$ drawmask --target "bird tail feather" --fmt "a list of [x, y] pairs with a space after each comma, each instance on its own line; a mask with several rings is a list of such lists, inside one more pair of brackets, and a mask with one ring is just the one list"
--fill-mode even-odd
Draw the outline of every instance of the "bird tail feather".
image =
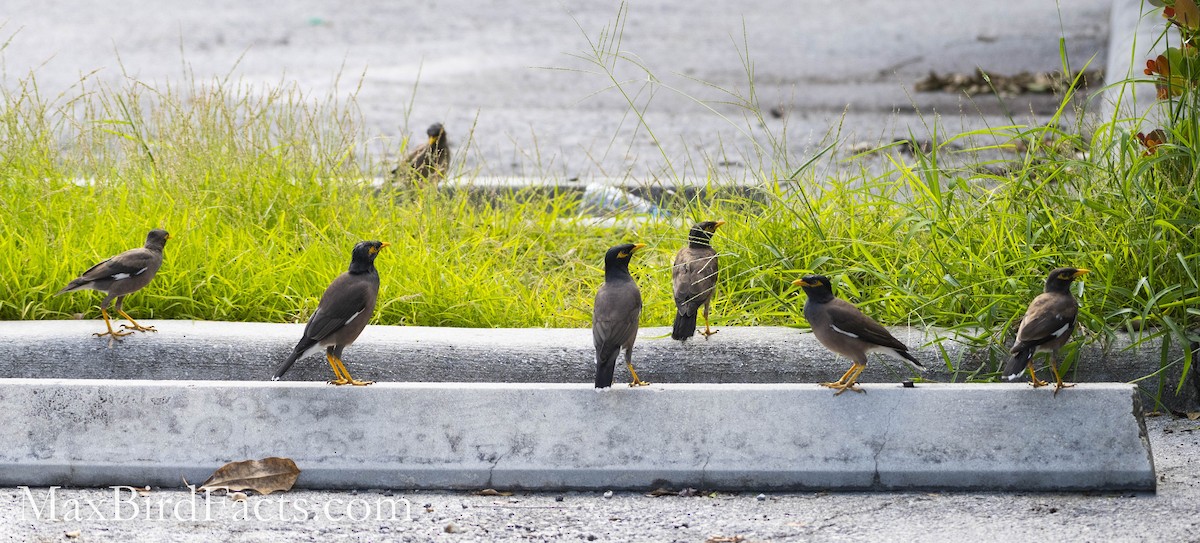
[[316, 342], [305, 337], [297, 344], [293, 351], [285, 361], [278, 365], [272, 378], [273, 381], [278, 380], [284, 375], [297, 360], [303, 357], [311, 351], [315, 347], [319, 348]]
[[620, 352], [620, 346], [611, 352], [597, 352], [597, 369], [595, 379], [595, 388], [607, 388], [612, 386], [617, 358]]
[[911, 367], [915, 370], [921, 372], [925, 372], [929, 369], [913, 355], [906, 350], [896, 350], [896, 353]]
[[1021, 377], [1025, 372], [1029, 361], [1034, 353], [1034, 348], [1019, 348], [1013, 350], [1012, 356], [1006, 363], [1001, 374], [1004, 379], [1008, 381], [1014, 381]]
[[78, 278], [73, 280], [67, 285], [59, 291], [54, 294], [59, 295], [66, 293], [78, 290], [87, 286], [91, 281], [80, 279], [82, 278]]
[[693, 312], [689, 315], [678, 313], [675, 317], [671, 337], [675, 340], [685, 340], [693, 336], [696, 330], [697, 318], [697, 312]]

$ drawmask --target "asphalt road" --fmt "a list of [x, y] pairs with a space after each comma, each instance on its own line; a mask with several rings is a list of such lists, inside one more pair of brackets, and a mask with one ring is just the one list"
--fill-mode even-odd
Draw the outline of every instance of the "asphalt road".
[[651, 497], [643, 493], [617, 493], [606, 499], [602, 493], [521, 493], [511, 496], [481, 496], [463, 492], [326, 492], [300, 491], [248, 497], [244, 503], [213, 495], [210, 505], [182, 489], [155, 489], [141, 496], [127, 490], [91, 489], [56, 489], [56, 520], [47, 520], [49, 489], [0, 488], [0, 541], [210, 541], [216, 539], [273, 542], [334, 541], [709, 541], [831, 541], [1197, 541], [1200, 526], [1194, 505], [1200, 501], [1200, 458], [1200, 422], [1161, 416], [1147, 419], [1159, 481], [1156, 494], [1023, 493], [813, 493], [757, 495], [753, 493], [709, 495], [701, 489], [694, 497]]
[[[768, 0], [706, 10], [678, 0], [633, 2], [621, 18], [620, 2], [466, 2], [459, 0], [419, 3], [374, 0], [351, 3], [307, 0], [281, 3], [163, 1], [151, 8], [133, 0], [89, 3], [11, 0], [0, 15], [4, 83], [10, 88], [32, 71], [42, 96], [50, 100], [83, 78], [120, 88], [132, 79], [161, 88], [193, 79], [200, 85], [220, 79], [256, 87], [293, 83], [314, 102], [332, 95], [357, 102], [369, 135], [368, 148], [379, 156], [394, 154], [402, 136], [422, 132], [430, 122], [444, 121], [465, 171], [498, 176], [639, 176], [744, 178], [747, 173], [788, 171], [804, 161], [825, 141], [876, 142], [912, 135], [927, 139], [935, 129], [944, 137], [980, 127], [1046, 122], [1059, 100], [1043, 95], [965, 98], [955, 93], [914, 93], [913, 83], [930, 72], [972, 73], [978, 66], [996, 75], [1060, 69], [1060, 37], [1073, 68], [1105, 64], [1109, 1], [1050, 2], [1043, 0], [992, 2], [866, 0], [851, 4], [830, 0]], [[764, 112], [761, 119], [741, 105], [753, 96]]]

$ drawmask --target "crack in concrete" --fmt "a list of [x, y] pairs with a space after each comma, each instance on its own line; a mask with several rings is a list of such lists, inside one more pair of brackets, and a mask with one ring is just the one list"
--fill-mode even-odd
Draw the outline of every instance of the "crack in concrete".
[[884, 431], [878, 446], [873, 453], [874, 472], [871, 485], [873, 489], [883, 489], [879, 467], [879, 458], [887, 444], [896, 413], [901, 402], [897, 400], [888, 412]]
[[488, 470], [488, 478], [483, 488], [494, 488], [493, 484], [493, 480], [494, 472], [497, 467], [499, 463], [508, 453], [502, 453], [493, 460], [491, 465]]
[[711, 452], [707, 453], [703, 464], [701, 467], [700, 479], [699, 484], [696, 488], [702, 489], [706, 487], [708, 482], [707, 475], [707, 466], [711, 460], [712, 454]]

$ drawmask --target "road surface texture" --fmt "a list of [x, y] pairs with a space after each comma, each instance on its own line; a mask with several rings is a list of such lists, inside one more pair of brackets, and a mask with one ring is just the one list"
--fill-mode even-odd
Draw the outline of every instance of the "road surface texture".
[[[13, 1], [0, 16], [3, 69], [6, 86], [35, 73], [41, 97], [52, 98], [84, 78], [119, 88], [134, 80], [160, 88], [224, 80], [257, 88], [293, 83], [313, 100], [354, 97], [372, 138], [367, 147], [381, 159], [395, 154], [403, 137], [422, 134], [429, 123], [443, 121], [458, 155], [456, 171], [486, 176], [684, 178], [747, 180], [762, 171], [786, 174], [835, 137], [850, 144], [889, 142], [896, 138], [929, 139], [935, 124], [942, 139], [970, 129], [1047, 121], [1060, 101], [1046, 94], [965, 97], [959, 92], [914, 92], [914, 84], [931, 72], [971, 74], [978, 68], [999, 76], [1061, 69], [1060, 37], [1072, 69], [1105, 65], [1109, 1], [1056, 2], [1037, 0], [965, 3], [953, 0], [917, 2], [806, 0], [771, 0], [706, 10], [678, 0], [635, 2], [622, 11], [621, 2], [566, 3], [542, 0], [526, 2], [322, 2], [309, 0], [281, 3], [167, 1], [148, 6], [128, 0], [96, 3]], [[753, 94], [761, 107], [761, 119], [741, 105]], [[624, 91], [614, 88], [609, 71]]]

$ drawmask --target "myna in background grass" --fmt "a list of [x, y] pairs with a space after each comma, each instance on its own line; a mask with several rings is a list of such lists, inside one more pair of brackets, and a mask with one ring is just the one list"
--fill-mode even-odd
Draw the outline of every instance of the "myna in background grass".
[[1009, 381], [1017, 380], [1028, 370], [1034, 388], [1049, 384], [1038, 379], [1034, 371], [1033, 358], [1039, 352], [1049, 352], [1050, 368], [1056, 379], [1055, 395], [1060, 389], [1075, 386], [1064, 384], [1054, 361], [1056, 351], [1068, 342], [1075, 328], [1079, 305], [1069, 289], [1074, 280], [1088, 273], [1087, 269], [1064, 267], [1051, 271], [1046, 280], [1043, 292], [1033, 299], [1019, 326], [1016, 339], [1010, 351], [1011, 355], [1002, 372], [1003, 378]]
[[831, 351], [852, 361], [852, 367], [837, 381], [820, 385], [837, 390], [836, 395], [848, 389], [857, 392], [864, 392], [855, 386], [859, 376], [865, 368], [870, 353], [881, 353], [906, 362], [915, 370], [924, 372], [927, 368], [910, 353], [907, 347], [893, 336], [880, 324], [864, 314], [852, 304], [834, 296], [829, 278], [822, 275], [807, 275], [792, 283], [803, 289], [807, 296], [803, 311], [805, 317], [818, 341]]
[[373, 382], [354, 380], [340, 358], [344, 348], [352, 344], [365, 328], [373, 313], [376, 304], [380, 283], [380, 279], [374, 263], [379, 251], [391, 244], [378, 241], [360, 241], [353, 249], [349, 270], [335, 278], [325, 291], [300, 340], [292, 353], [275, 371], [273, 380], [279, 380], [298, 359], [314, 354], [324, 349], [326, 358], [336, 376], [329, 384], [364, 386]]
[[672, 339], [683, 341], [693, 336], [696, 331], [698, 311], [702, 308], [706, 328], [702, 333], [706, 339], [717, 332], [711, 330], [709, 320], [711, 300], [715, 289], [718, 273], [718, 256], [711, 244], [712, 237], [724, 221], [706, 221], [695, 224], [689, 231], [687, 245], [677, 253], [672, 269], [672, 279], [674, 298], [677, 309], [671, 335]]
[[427, 183], [433, 184], [444, 178], [449, 169], [451, 155], [445, 130], [441, 123], [435, 123], [428, 127], [426, 133], [428, 138], [426, 142], [422, 144], [408, 154], [403, 163], [391, 172], [394, 178], [398, 180], [405, 180], [420, 185]]
[[[113, 338], [119, 338], [130, 334], [134, 331], [156, 331], [153, 326], [142, 326], [122, 310], [124, 297], [141, 289], [152, 280], [163, 262], [163, 250], [167, 240], [171, 237], [164, 229], [154, 229], [148, 233], [144, 247], [129, 250], [112, 257], [93, 266], [55, 294], [91, 289], [104, 292], [108, 295], [101, 301], [100, 310], [108, 332], [93, 334], [98, 337], [107, 335]], [[115, 311], [133, 325], [121, 325], [122, 330], [113, 330], [107, 309], [115, 297]]]
[[632, 378], [631, 386], [642, 386], [650, 384], [640, 380], [631, 362], [631, 353], [637, 334], [642, 303], [641, 293], [629, 271], [629, 263], [635, 252], [645, 246], [644, 244], [623, 244], [609, 249], [605, 256], [605, 280], [598, 290], [595, 300], [592, 326], [597, 368], [595, 382], [595, 388], [607, 388], [612, 386], [616, 361], [623, 348], [625, 361]]

